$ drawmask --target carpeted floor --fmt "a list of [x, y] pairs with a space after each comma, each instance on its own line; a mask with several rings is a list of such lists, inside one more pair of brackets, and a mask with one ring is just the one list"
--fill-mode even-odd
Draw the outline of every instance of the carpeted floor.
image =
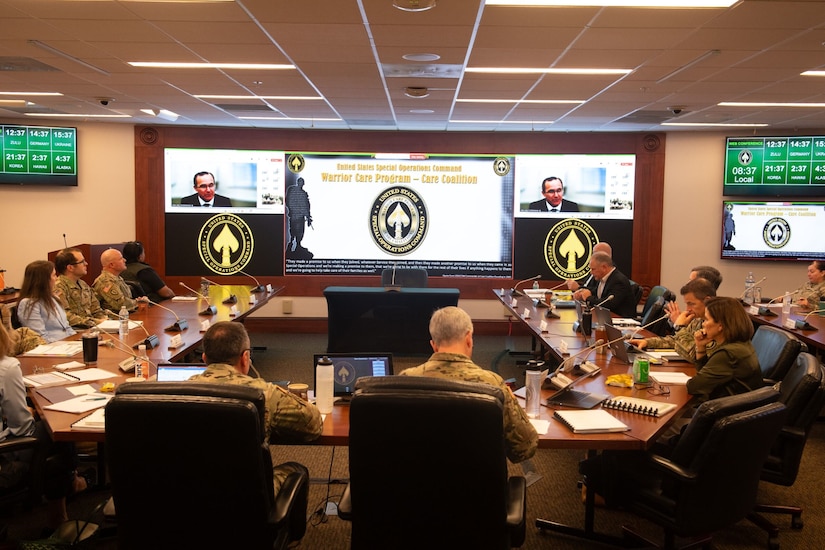
[[[584, 549], [605, 547], [562, 535], [540, 532], [534, 527], [535, 518], [546, 518], [576, 526], [583, 525], [583, 507], [578, 486], [577, 466], [583, 455], [578, 451], [540, 449], [531, 463], [540, 478], [528, 488], [528, 525], [525, 549]], [[296, 547], [302, 548], [332, 550], [349, 548], [350, 525], [336, 516], [317, 512], [340, 499], [348, 473], [347, 447], [308, 446], [275, 446], [272, 451], [275, 463], [296, 460], [308, 466], [312, 479], [307, 535]], [[799, 531], [790, 529], [790, 519], [774, 517], [782, 529], [780, 541], [784, 549], [820, 549], [825, 539], [825, 515], [822, 511], [819, 493], [825, 484], [825, 423], [817, 423], [808, 442], [799, 476], [794, 486], [788, 488], [764, 484], [760, 488], [760, 499], [765, 502], [802, 505], [805, 527]], [[262, 377], [269, 380], [288, 380], [313, 384], [312, 355], [326, 350], [326, 336], [316, 334], [253, 334], [253, 346], [266, 346], [264, 351], [255, 351], [254, 362]], [[523, 371], [516, 361], [524, 358], [510, 355], [505, 348], [527, 351], [530, 344], [529, 338], [506, 339], [502, 336], [476, 336], [474, 361], [523, 384]], [[746, 520], [715, 534], [714, 547], [722, 550], [757, 549], [766, 547], [767, 535]], [[659, 540], [660, 532], [655, 526], [621, 511], [600, 509], [596, 513], [596, 528], [604, 533], [619, 535], [622, 524], [631, 524], [647, 535]], [[39, 507], [31, 511], [16, 511], [12, 516], [0, 517], [0, 522], [9, 524], [9, 540], [38, 538], [45, 511]], [[70, 503], [70, 517], [83, 518], [110, 494], [106, 489], [82, 495]], [[427, 357], [396, 357], [396, 371], [422, 363]], [[89, 546], [95, 548], [116, 548], [112, 540], [99, 540]], [[511, 465], [511, 474], [522, 475], [522, 465]], [[98, 512], [91, 519], [102, 524], [102, 517]], [[720, 495], [726, 490], [719, 487]]]

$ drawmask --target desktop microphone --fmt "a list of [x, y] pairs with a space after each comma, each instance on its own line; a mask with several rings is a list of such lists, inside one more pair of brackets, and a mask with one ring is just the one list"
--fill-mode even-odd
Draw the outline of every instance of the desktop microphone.
[[536, 276], [526, 279], [520, 281], [515, 284], [511, 289], [511, 294], [517, 296], [521, 296], [524, 294], [518, 290], [518, 286], [526, 282], [541, 279], [543, 275], [536, 275]]
[[669, 313], [665, 313], [665, 314], [658, 318], [642, 326], [637, 327], [629, 336], [623, 336], [624, 340], [629, 340], [634, 339], [638, 332], [651, 326], [669, 317]]
[[[229, 297], [222, 301], [223, 304], [232, 304], [237, 303], [238, 300], [236, 295], [230, 293]], [[226, 286], [215, 282], [208, 279], [202, 276], [201, 280], [220, 287], [226, 288]]]
[[397, 262], [393, 262], [390, 284], [384, 287], [384, 291], [400, 291], [401, 289], [400, 285], [396, 285], [395, 279], [396, 277]]
[[202, 315], [213, 315], [217, 313], [216, 307], [210, 304], [210, 301], [208, 297], [200, 293], [189, 287], [185, 284], [183, 282], [179, 282], [179, 285], [185, 288], [191, 292], [205, 300], [207, 304], [206, 308], [202, 311], [197, 314]]
[[[112, 344], [112, 346], [123, 352], [127, 353], [130, 357], [119, 363], [119, 368], [125, 372], [132, 372], [134, 369], [134, 359], [140, 360], [142, 358], [132, 351], [132, 349], [124, 345], [118, 340], [107, 333], [102, 331], [101, 334], [108, 338], [108, 342]], [[149, 362], [156, 370], [157, 365], [150, 360]]]
[[587, 355], [598, 347], [605, 344], [605, 342], [602, 338], [592, 344], [587, 346], [575, 354], [563, 360], [554, 372], [554, 374], [561, 372], [571, 372], [575, 366], [574, 361], [575, 359], [584, 353], [586, 353], [585, 360], [587, 359]]
[[603, 301], [599, 303], [592, 307], [600, 307], [607, 302], [613, 299], [615, 295], [611, 294], [605, 299]]
[[[144, 331], [146, 338], [142, 341], [137, 342], [132, 348], [137, 349], [141, 344], [145, 344], [148, 349], [153, 349], [159, 345], [159, 339], [157, 335], [149, 333], [142, 323], [136, 323], [137, 327]], [[104, 311], [110, 316], [116, 319], [120, 320], [120, 316], [110, 311], [105, 309]]]
[[[772, 317], [777, 316], [777, 314], [770, 310], [770, 308], [766, 305], [758, 307], [758, 315]], [[768, 305], [773, 303], [779, 300], [783, 300], [785, 297], [795, 295], [796, 291], [791, 292], [787, 292], [780, 296], [769, 301]]]
[[64, 248], [68, 248], [66, 236], [66, 233], [63, 233], [64, 244]]
[[252, 293], [265, 292], [266, 290], [264, 286], [260, 284], [258, 280], [253, 276], [241, 270], [238, 270], [238, 274], [239, 273], [248, 277], [254, 280], [256, 286], [249, 291]]
[[173, 314], [176, 320], [173, 324], [169, 326], [164, 329], [165, 331], [174, 332], [179, 332], [188, 328], [188, 321], [185, 319], [180, 319], [176, 312], [171, 309], [153, 301], [149, 300], [150, 304], [157, 306], [170, 312]]
[[799, 330], [817, 330], [817, 328], [811, 325], [807, 321], [807, 319], [810, 315], [825, 312], [825, 309], [821, 309], [812, 311], [805, 315], [803, 319], [795, 321], [795, 328]]

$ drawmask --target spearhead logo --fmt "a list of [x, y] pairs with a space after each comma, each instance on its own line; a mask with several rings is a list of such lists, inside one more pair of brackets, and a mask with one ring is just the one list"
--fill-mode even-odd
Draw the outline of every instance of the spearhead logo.
[[251, 259], [254, 249], [254, 239], [250, 228], [243, 219], [232, 214], [219, 214], [209, 219], [202, 227], [199, 234], [199, 253], [202, 261], [213, 272], [224, 275], [236, 273], [244, 269]]
[[552, 272], [563, 279], [579, 279], [589, 274], [589, 262], [593, 246], [599, 242], [598, 236], [593, 228], [581, 219], [571, 218], [561, 221], [551, 228], [547, 235], [544, 245], [544, 254], [546, 263]]
[[427, 210], [423, 200], [414, 190], [406, 187], [394, 187], [383, 191], [375, 201], [371, 209], [370, 222], [370, 231], [375, 244], [390, 254], [399, 256], [409, 254], [422, 244], [427, 232], [428, 222]]

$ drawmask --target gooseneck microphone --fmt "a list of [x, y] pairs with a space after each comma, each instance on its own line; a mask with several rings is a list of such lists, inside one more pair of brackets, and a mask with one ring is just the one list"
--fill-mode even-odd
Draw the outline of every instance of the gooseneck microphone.
[[[135, 325], [145, 333], [146, 337], [143, 341], [138, 342], [133, 346], [134, 350], [138, 348], [140, 344], [146, 345], [147, 349], [152, 349], [158, 346], [160, 342], [158, 336], [154, 334], [150, 334], [141, 321]], [[107, 315], [115, 319], [120, 320], [120, 316], [111, 311], [104, 309]]]
[[[117, 349], [126, 353], [130, 356], [126, 361], [122, 361], [119, 365], [120, 369], [126, 372], [130, 372], [134, 370], [134, 360], [138, 360], [142, 358], [125, 345], [117, 339], [116, 339], [106, 332], [101, 332], [108, 340], [108, 344], [110, 344]], [[149, 362], [156, 370], [157, 364], [149, 359]], [[149, 349], [148, 344], [146, 349]]]
[[802, 319], [795, 321], [795, 328], [799, 330], [817, 330], [817, 328], [807, 322], [808, 317], [813, 314], [817, 314], [825, 312], [825, 309], [818, 309], [810, 312]]
[[266, 290], [264, 286], [260, 284], [260, 282], [253, 276], [241, 270], [237, 272], [250, 278], [254, 281], [256, 286], [249, 291], [253, 293], [265, 292]]
[[67, 233], [63, 233], [62, 236], [63, 236], [64, 244], [64, 248], [68, 248], [66, 234]]
[[170, 312], [173, 314], [176, 320], [173, 324], [165, 328], [164, 330], [170, 332], [180, 332], [188, 328], [188, 320], [179, 318], [175, 311], [167, 307], [153, 301], [149, 300], [150, 304], [157, 306]]
[[738, 298], [740, 301], [744, 300], [746, 294], [754, 287], [767, 279], [767, 276], [765, 276], [760, 279], [753, 284], [750, 288], [746, 288], [743, 292]]
[[612, 294], [610, 295], [602, 301], [594, 306], [592, 307], [601, 307], [601, 306], [614, 298], [614, 295]]
[[778, 316], [767, 306], [769, 305], [783, 299], [788, 296], [793, 296], [797, 291], [793, 291], [791, 292], [787, 292], [780, 296], [773, 299], [769, 301], [767, 305], [759, 306], [757, 314], [761, 316], [772, 317]]
[[[230, 292], [230, 296], [222, 301], [223, 304], [233, 304], [238, 302], [238, 297]], [[204, 277], [201, 277], [202, 280], [222, 288], [226, 288], [226, 285], [219, 284]]]
[[634, 339], [638, 332], [651, 326], [669, 317], [669, 313], [665, 313], [665, 314], [658, 318], [644, 325], [638, 327], [628, 336], [622, 336], [623, 339], [628, 340]]
[[511, 289], [511, 294], [522, 297], [523, 293], [517, 289], [523, 283], [535, 280], [541, 279], [543, 275], [536, 275], [536, 276], [526, 279], [520, 281], [515, 284]]
[[575, 359], [583, 354], [586, 354], [584, 359], [586, 360], [588, 355], [598, 347], [605, 344], [604, 339], [599, 339], [592, 344], [587, 346], [575, 354], [563, 360], [561, 364], [557, 368], [554, 373], [565, 372], [571, 372], [575, 366]]
[[217, 308], [211, 304], [209, 298], [201, 293], [196, 291], [182, 282], [179, 282], [179, 285], [185, 288], [194, 294], [200, 297], [205, 300], [207, 305], [206, 308], [198, 313], [200, 315], [210, 316], [217, 313]]

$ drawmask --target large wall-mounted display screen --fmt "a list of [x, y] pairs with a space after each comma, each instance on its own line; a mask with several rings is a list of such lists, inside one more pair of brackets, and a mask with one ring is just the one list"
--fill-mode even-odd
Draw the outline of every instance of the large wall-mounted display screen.
[[721, 259], [761, 260], [825, 260], [825, 241], [822, 237], [825, 232], [825, 202], [748, 202], [724, 201], [721, 243]]
[[825, 136], [785, 137], [729, 137], [726, 141], [724, 186], [722, 194], [730, 196], [810, 197], [825, 197]]
[[[629, 257], [632, 245], [636, 160], [634, 155], [464, 155], [417, 153], [396, 154], [166, 148], [165, 152], [166, 272], [173, 275], [190, 275], [203, 272], [203, 266], [218, 274], [234, 274], [241, 270], [258, 275], [335, 276], [377, 275], [385, 268], [423, 267], [434, 277], [520, 278], [543, 272], [547, 277], [580, 278], [587, 275], [589, 254], [594, 243], [608, 238]], [[562, 208], [553, 213], [554, 203]], [[196, 176], [207, 172], [206, 180]]]
[[0, 184], [58, 186], [78, 186], [77, 151], [77, 128], [34, 126], [2, 125], [2, 142], [0, 142], [0, 154], [2, 161], [0, 172]]

